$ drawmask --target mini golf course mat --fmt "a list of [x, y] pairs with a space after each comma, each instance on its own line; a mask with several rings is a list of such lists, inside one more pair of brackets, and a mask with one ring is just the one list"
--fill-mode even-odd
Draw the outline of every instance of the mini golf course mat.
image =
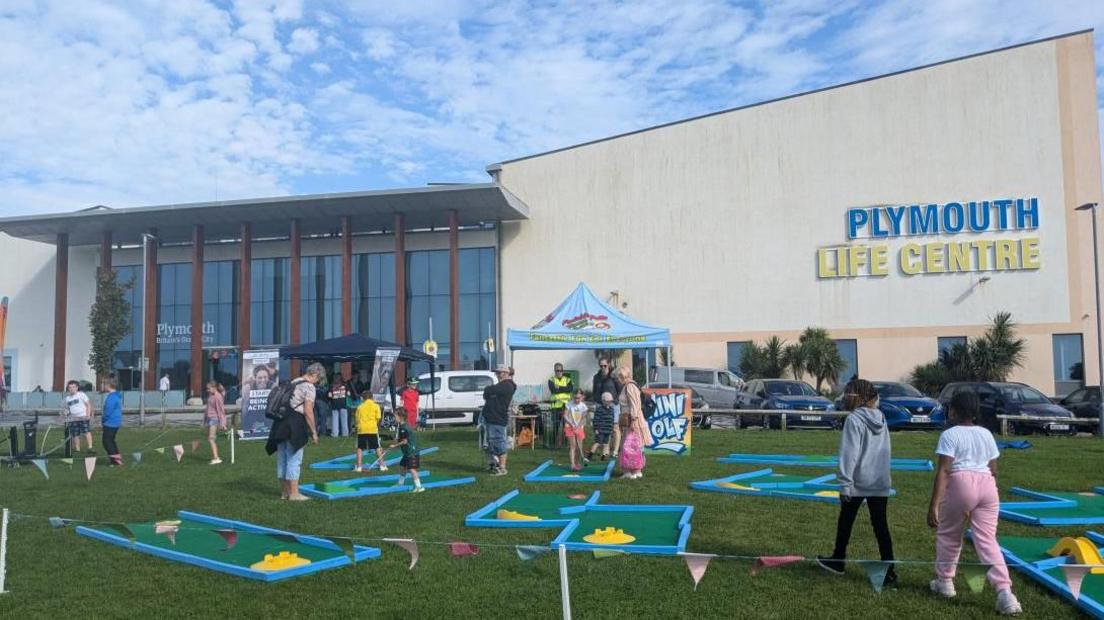
[[1009, 492], [1016, 495], [1032, 498], [1033, 501], [1002, 502], [1000, 506], [1000, 518], [1036, 526], [1062, 526], [1104, 524], [1104, 487], [1096, 487], [1093, 492], [1072, 493], [1068, 492], [1038, 492], [1014, 486]]
[[1015, 449], [1019, 450], [1032, 448], [1032, 443], [1028, 440], [1007, 440], [1005, 441], [997, 441], [996, 443], [999, 449]]
[[[81, 535], [156, 556], [242, 577], [268, 582], [273, 582], [349, 565], [353, 563], [340, 547], [329, 540], [187, 511], [178, 511], [177, 518], [180, 522], [173, 542], [164, 534], [156, 533], [156, 524], [151, 522], [126, 524], [135, 537], [133, 544], [116, 530], [100, 525], [77, 526], [76, 532]], [[272, 570], [259, 570], [251, 566], [267, 559], [266, 555], [277, 556], [283, 552], [297, 555], [301, 565]], [[355, 545], [352, 550], [356, 561], [378, 558], [381, 552], [378, 548]], [[228, 550], [226, 540], [215, 530], [232, 529], [237, 535], [236, 543]], [[290, 535], [295, 541], [286, 540]]]
[[1095, 553], [1096, 558], [1060, 555], [1056, 557], [1049, 553], [1062, 539], [1056, 537], [1044, 538], [1000, 536], [998, 540], [1007, 563], [1013, 568], [1025, 574], [1062, 597], [1090, 616], [1096, 618], [1104, 618], [1104, 574], [1094, 574], [1091, 570], [1084, 575], [1079, 596], [1076, 600], [1067, 585], [1061, 566], [1067, 563], [1082, 563], [1087, 564], [1100, 563], [1099, 548], [1104, 542], [1104, 535], [1093, 532], [1086, 532], [1087, 545], [1082, 545], [1088, 554]]
[[572, 517], [563, 515], [562, 509], [597, 503], [600, 493], [596, 491], [589, 495], [584, 495], [521, 493], [516, 489], [465, 517], [465, 526], [474, 527], [529, 528], [540, 527], [564, 527], [572, 521]]
[[[401, 475], [395, 474], [300, 485], [300, 490], [303, 494], [312, 497], [331, 500], [411, 492], [414, 488], [412, 478], [408, 477], [408, 481], [401, 485], [396, 485]], [[476, 479], [472, 477], [426, 481], [423, 479], [431, 477], [430, 471], [419, 471], [420, 478], [423, 480], [423, 488], [430, 489], [474, 483]]]
[[693, 506], [677, 505], [599, 505], [599, 492], [593, 492], [589, 497], [548, 494], [521, 494], [517, 489], [471, 514], [465, 520], [465, 525], [473, 527], [526, 528], [563, 528], [549, 545], [554, 549], [563, 544], [568, 550], [585, 551], [620, 551], [635, 553], [673, 555], [684, 551], [691, 531], [690, 519], [693, 513]]
[[615, 466], [615, 461], [611, 460], [606, 463], [592, 462], [576, 472], [571, 470], [570, 466], [554, 464], [553, 460], [549, 459], [524, 476], [524, 482], [581, 482], [592, 483], [608, 481]]
[[[351, 471], [355, 468], [356, 458], [355, 453], [348, 455], [310, 464], [309, 468], [313, 469], [328, 470], [338, 470]], [[363, 456], [363, 462], [366, 470], [373, 470], [378, 468], [378, 463], [375, 458], [375, 454], [373, 450], [365, 450]], [[402, 458], [401, 454], [389, 458], [385, 458], [384, 463], [389, 467], [398, 464]], [[420, 456], [433, 453], [440, 449], [437, 447], [428, 447], [417, 450], [417, 454]]]
[[[794, 455], [772, 454], [752, 454], [734, 453], [724, 457], [720, 457], [716, 460], [722, 463], [755, 464], [782, 466], [820, 467], [833, 468], [838, 465], [838, 457], [827, 455]], [[933, 463], [929, 460], [919, 459], [903, 459], [893, 458], [891, 462], [891, 470], [914, 471], [934, 471]]]
[[[834, 473], [812, 478], [805, 476], [779, 474], [768, 468], [710, 480], [691, 482], [689, 486], [693, 490], [747, 495], [785, 498], [839, 504], [838, 486]], [[891, 491], [891, 495], [895, 495], [896, 491]]]

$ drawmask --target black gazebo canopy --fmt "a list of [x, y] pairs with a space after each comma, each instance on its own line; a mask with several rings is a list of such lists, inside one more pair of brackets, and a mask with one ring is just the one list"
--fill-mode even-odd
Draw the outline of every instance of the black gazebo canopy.
[[415, 349], [357, 334], [352, 334], [305, 344], [281, 347], [279, 353], [281, 358], [328, 362], [374, 361], [378, 348], [400, 348], [399, 361], [408, 362], [426, 362], [432, 366], [434, 361], [433, 357]]

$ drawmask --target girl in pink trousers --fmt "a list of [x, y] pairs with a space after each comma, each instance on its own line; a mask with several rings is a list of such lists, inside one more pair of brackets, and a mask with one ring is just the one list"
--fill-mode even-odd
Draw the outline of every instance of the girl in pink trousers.
[[622, 432], [623, 439], [619, 462], [622, 472], [622, 478], [629, 479], [638, 479], [643, 477], [642, 471], [645, 465], [645, 457], [643, 453], [643, 442], [633, 423], [632, 414], [624, 410], [620, 415], [619, 426]]
[[936, 450], [939, 460], [927, 519], [929, 526], [936, 529], [936, 577], [929, 585], [933, 592], [947, 598], [955, 596], [954, 578], [962, 546], [963, 529], [968, 519], [972, 530], [972, 539], [980, 561], [990, 566], [986, 576], [997, 592], [996, 610], [1005, 616], [1022, 614], [1022, 607], [1013, 593], [1008, 569], [999, 547], [996, 534], [999, 509], [999, 498], [996, 481], [998, 451], [994, 438], [988, 429], [976, 425], [979, 407], [977, 396], [969, 392], [959, 392], [952, 399], [948, 418], [954, 425], [940, 435]]

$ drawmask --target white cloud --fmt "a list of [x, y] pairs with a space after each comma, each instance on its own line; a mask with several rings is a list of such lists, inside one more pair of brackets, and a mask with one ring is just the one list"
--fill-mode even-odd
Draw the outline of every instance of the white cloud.
[[331, 67], [328, 64], [320, 62], [314, 62], [310, 64], [310, 68], [318, 75], [329, 75], [332, 71]]
[[288, 45], [288, 50], [297, 54], [309, 54], [318, 50], [319, 46], [319, 39], [317, 31], [309, 28], [297, 28], [292, 32], [291, 39]]

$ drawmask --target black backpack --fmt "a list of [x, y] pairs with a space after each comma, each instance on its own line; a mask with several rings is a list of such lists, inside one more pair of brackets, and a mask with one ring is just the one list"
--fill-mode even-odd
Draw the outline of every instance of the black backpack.
[[266, 418], [278, 421], [284, 419], [290, 412], [294, 411], [291, 405], [291, 400], [296, 386], [304, 380], [302, 379], [295, 379], [297, 380], [279, 384], [270, 390], [266, 406], [265, 415]]

